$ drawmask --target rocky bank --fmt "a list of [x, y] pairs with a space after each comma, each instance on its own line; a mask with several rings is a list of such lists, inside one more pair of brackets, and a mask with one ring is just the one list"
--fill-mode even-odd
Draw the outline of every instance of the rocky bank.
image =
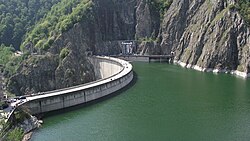
[[165, 14], [163, 23], [162, 24], [162, 32], [160, 35], [162, 39], [160, 46], [164, 54], [169, 54], [171, 51], [175, 53], [175, 61], [185, 67], [190, 67], [198, 70], [205, 71], [227, 72], [231, 71], [246, 78], [250, 71], [249, 48], [250, 50], [250, 32], [249, 27], [233, 6], [236, 2], [233, 0], [201, 0], [197, 1], [191, 0], [177, 0], [172, 3], [169, 9]]

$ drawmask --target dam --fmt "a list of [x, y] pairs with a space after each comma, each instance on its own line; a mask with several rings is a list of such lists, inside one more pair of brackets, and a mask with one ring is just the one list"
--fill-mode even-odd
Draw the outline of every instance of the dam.
[[111, 55], [111, 57], [114, 57], [128, 61], [137, 62], [165, 62], [172, 63], [174, 58], [173, 54], [169, 54], [171, 55]]
[[127, 85], [131, 82], [133, 78], [133, 74], [132, 65], [126, 61], [115, 58], [109, 57], [93, 56], [89, 58], [95, 69], [95, 73], [98, 80], [96, 81], [81, 85], [71, 87], [42, 93], [38, 94], [34, 94], [30, 96], [26, 96], [26, 99], [13, 110], [12, 111], [8, 119], [10, 120], [13, 118], [14, 114], [13, 114], [16, 109], [21, 108], [28, 109], [29, 113], [33, 115], [44, 113], [57, 110], [66, 108], [77, 105], [86, 103], [106, 96], [121, 89]]

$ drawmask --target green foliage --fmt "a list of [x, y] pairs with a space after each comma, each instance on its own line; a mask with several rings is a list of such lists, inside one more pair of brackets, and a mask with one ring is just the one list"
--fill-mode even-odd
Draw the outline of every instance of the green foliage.
[[22, 41], [22, 39], [26, 32], [30, 30], [33, 25], [42, 18], [43, 18], [46, 13], [50, 10], [53, 5], [61, 1], [62, 0], [0, 0], [0, 44], [4, 44], [8, 46], [12, 45], [17, 49], [18, 49]]
[[3, 68], [2, 67], [5, 76], [8, 77], [15, 73], [18, 68], [20, 65], [21, 61], [25, 59], [27, 56], [27, 54], [26, 54], [19, 56], [15, 56], [14, 53], [14, 48], [12, 46], [8, 47], [7, 47], [2, 44], [0, 47], [0, 64]]
[[70, 52], [68, 48], [63, 48], [60, 53], [60, 58], [61, 60], [65, 58]]
[[23, 111], [22, 110], [18, 110], [20, 111], [15, 112], [15, 116], [16, 120], [15, 121], [16, 123], [20, 123], [24, 121], [24, 120], [29, 118], [29, 115]]
[[160, 15], [160, 19], [162, 20], [164, 16], [165, 11], [168, 10], [173, 1], [174, 0], [148, 0], [148, 4], [149, 2], [155, 9], [159, 11]]
[[230, 4], [229, 7], [230, 10], [232, 10], [236, 9], [236, 5], [234, 4]]
[[141, 42], [152, 42], [159, 41], [159, 39], [158, 38], [146, 37], [144, 38], [139, 38], [138, 41]]
[[10, 61], [6, 64], [5, 68], [5, 72], [6, 74], [4, 75], [10, 76], [16, 73], [16, 72], [19, 67], [22, 60], [23, 60], [22, 57], [19, 57], [16, 56], [12, 57]]
[[0, 101], [0, 110], [2, 110], [8, 107], [8, 104], [6, 102], [2, 101]]
[[9, 133], [8, 134], [6, 140], [7, 141], [21, 141], [24, 135], [24, 131], [20, 128], [17, 127]]
[[6, 47], [6, 46], [2, 44], [0, 47], [0, 65], [4, 66], [6, 63], [7, 65], [7, 63], [11, 58], [14, 54], [14, 48], [12, 47]]
[[0, 126], [2, 126], [2, 128], [0, 132], [0, 139], [3, 139], [4, 135], [6, 135], [6, 134], [9, 130], [11, 128], [11, 124], [10, 123], [6, 123], [2, 118], [0, 121]]
[[235, 6], [240, 13], [244, 18], [249, 25], [250, 23], [250, 1], [248, 0], [238, 0], [236, 6]]
[[54, 5], [44, 18], [40, 20], [40, 22], [36, 24], [36, 26], [27, 34], [22, 46], [23, 47], [27, 44], [31, 42], [37, 48], [39, 48], [43, 50], [47, 50], [53, 44], [54, 40], [55, 39], [62, 33], [69, 30], [71, 28], [72, 28], [75, 23], [82, 21], [82, 20], [87, 18], [87, 11], [91, 10], [92, 2], [91, 0], [70, 0], [72, 1], [65, 0], [61, 0], [58, 4]]

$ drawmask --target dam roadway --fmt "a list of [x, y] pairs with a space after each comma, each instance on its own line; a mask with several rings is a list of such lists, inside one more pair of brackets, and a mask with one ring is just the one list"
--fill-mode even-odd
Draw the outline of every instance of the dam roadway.
[[15, 102], [16, 108], [13, 109], [9, 115], [9, 120], [13, 118], [13, 114], [17, 107], [22, 108], [28, 109], [31, 114], [39, 114], [56, 110], [62, 109], [73, 106], [85, 103], [101, 98], [121, 89], [127, 85], [131, 82], [133, 78], [133, 74], [132, 65], [126, 61], [120, 59], [109, 57], [90, 57], [90, 62], [94, 65], [95, 73], [99, 79], [96, 81], [81, 85], [71, 87], [52, 91], [41, 93], [34, 94], [30, 96], [26, 96], [26, 99], [19, 100]]

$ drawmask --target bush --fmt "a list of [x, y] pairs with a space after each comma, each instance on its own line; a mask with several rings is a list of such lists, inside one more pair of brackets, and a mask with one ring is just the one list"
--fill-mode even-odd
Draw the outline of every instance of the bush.
[[22, 139], [24, 135], [24, 131], [20, 128], [16, 128], [10, 132], [7, 136], [7, 137], [6, 141], [18, 141], [22, 140]]
[[0, 47], [0, 63], [1, 65], [5, 65], [11, 58], [14, 53], [13, 49], [14, 50], [12, 47], [8, 47], [2, 44]]
[[240, 13], [246, 21], [246, 23], [247, 21], [249, 25], [250, 21], [250, 1], [248, 0], [238, 0], [237, 3], [236, 8]]
[[231, 10], [235, 10], [236, 9], [236, 5], [232, 4], [230, 5], [229, 6], [230, 11]]
[[49, 43], [47, 44], [51, 46], [54, 42], [54, 40], [52, 36], [51, 38], [49, 38], [47, 42]]
[[35, 47], [38, 48], [42, 48], [43, 44], [44, 44], [44, 40], [40, 40], [36, 43]]
[[152, 6], [158, 11], [159, 11], [161, 21], [163, 18], [164, 14], [166, 10], [168, 10], [173, 1], [174, 0], [148, 0], [147, 2]]
[[20, 57], [14, 56], [9, 60], [10, 61], [6, 63], [4, 70], [8, 75], [7, 77], [12, 75], [16, 73], [16, 72], [19, 67], [23, 57]]
[[70, 52], [68, 48], [63, 48], [61, 51], [59, 56], [61, 57], [59, 58], [63, 60], [67, 55], [68, 57], [68, 55]]
[[42, 47], [43, 50], [46, 51], [50, 48], [49, 42], [46, 42]]
[[4, 109], [9, 107], [9, 106], [6, 102], [2, 102], [1, 104], [0, 102], [0, 109]]

